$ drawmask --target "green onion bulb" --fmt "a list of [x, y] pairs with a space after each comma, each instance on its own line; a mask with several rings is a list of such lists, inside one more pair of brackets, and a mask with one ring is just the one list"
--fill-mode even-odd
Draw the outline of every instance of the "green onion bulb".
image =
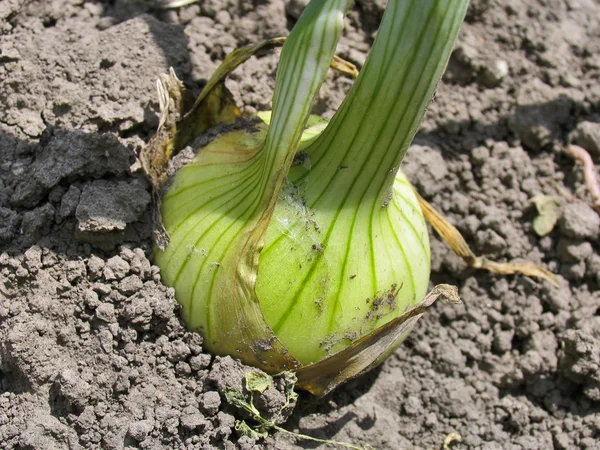
[[[427, 228], [413, 189], [399, 169], [449, 57], [465, 13], [467, 0], [390, 0], [371, 53], [346, 99], [329, 123], [310, 115], [310, 109], [331, 63], [349, 0], [311, 1], [283, 46], [276, 81], [272, 114], [261, 114], [262, 121], [215, 138], [178, 172], [162, 201], [162, 221], [171, 241], [165, 250], [155, 250], [164, 282], [174, 288], [188, 326], [204, 333], [206, 347], [217, 354], [228, 354], [272, 373], [287, 370], [305, 370], [326, 360], [365, 368], [380, 360], [394, 346], [366, 355], [357, 349], [368, 339], [385, 334], [384, 328], [424, 298], [430, 276], [430, 254]], [[391, 340], [395, 345], [408, 333], [410, 327]]]

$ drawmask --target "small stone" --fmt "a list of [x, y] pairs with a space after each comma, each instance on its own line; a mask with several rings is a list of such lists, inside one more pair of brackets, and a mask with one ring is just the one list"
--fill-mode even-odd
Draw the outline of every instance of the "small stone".
[[570, 238], [582, 240], [589, 239], [596, 239], [600, 231], [600, 218], [596, 212], [585, 203], [581, 202], [567, 204], [564, 208], [562, 215], [559, 220], [559, 226], [562, 233]]

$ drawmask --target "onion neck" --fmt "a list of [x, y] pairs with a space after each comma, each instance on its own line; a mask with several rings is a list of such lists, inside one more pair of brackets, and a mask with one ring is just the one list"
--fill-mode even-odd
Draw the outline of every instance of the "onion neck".
[[306, 150], [310, 157], [311, 171], [294, 170], [289, 177], [295, 182], [301, 182], [303, 178], [309, 178], [307, 196], [310, 205], [341, 200], [361, 202], [368, 198], [383, 206], [389, 201], [395, 176], [420, 123], [446, 65], [453, 47], [468, 4], [467, 0], [391, 0], [387, 6], [377, 38], [356, 83], [326, 129]]

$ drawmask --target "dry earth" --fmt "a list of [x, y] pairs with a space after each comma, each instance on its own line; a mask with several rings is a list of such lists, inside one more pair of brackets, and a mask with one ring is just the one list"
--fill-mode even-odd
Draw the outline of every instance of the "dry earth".
[[[228, 358], [215, 358], [203, 351], [201, 336], [184, 330], [172, 292], [161, 284], [158, 269], [151, 264], [151, 198], [148, 183], [135, 167], [136, 154], [153, 133], [158, 121], [153, 81], [170, 67], [196, 92], [226, 54], [238, 46], [287, 33], [302, 9], [302, 0], [206, 0], [169, 13], [151, 8], [144, 1], [2, 0], [0, 8], [0, 449], [41, 449], [316, 448], [318, 444], [279, 433], [257, 443], [237, 437], [232, 425], [239, 414], [224, 401], [222, 388], [240, 383], [246, 368]], [[475, 0], [472, 4], [448, 71], [403, 166], [420, 192], [454, 222], [477, 252], [496, 259], [528, 258], [560, 274], [560, 289], [522, 276], [502, 277], [470, 270], [437, 239], [432, 239], [433, 281], [459, 285], [463, 307], [437, 305], [402, 347], [381, 368], [347, 384], [322, 400], [303, 393], [285, 427], [320, 438], [331, 438], [382, 449], [438, 449], [452, 431], [463, 436], [450, 449], [600, 449], [600, 218], [591, 208], [580, 168], [561, 151], [568, 142], [578, 143], [600, 162], [600, 4], [592, 0]], [[264, 55], [237, 71], [228, 84], [246, 111], [269, 108], [277, 55]], [[373, 39], [384, 0], [356, 0], [338, 53], [360, 66]], [[561, 217], [553, 232], [540, 239], [531, 228], [536, 213], [530, 199], [537, 194], [557, 195], [562, 201]], [[349, 80], [331, 74], [314, 110], [330, 116], [349, 86]], [[281, 393], [273, 387], [260, 401], [266, 415], [280, 401]]]

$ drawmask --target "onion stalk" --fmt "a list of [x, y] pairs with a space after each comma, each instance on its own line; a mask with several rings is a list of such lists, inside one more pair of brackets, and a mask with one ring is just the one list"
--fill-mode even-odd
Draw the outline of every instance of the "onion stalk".
[[[272, 114], [261, 115], [262, 119], [215, 138], [178, 171], [172, 180], [162, 186], [161, 217], [169, 242], [155, 252], [164, 283], [174, 288], [188, 326], [203, 333], [206, 347], [214, 353], [231, 355], [270, 373], [293, 370], [298, 374], [298, 385], [319, 395], [374, 366], [398, 346], [427, 307], [440, 295], [453, 297], [454, 291], [441, 287], [426, 297], [430, 271], [428, 232], [417, 197], [399, 167], [444, 70], [464, 17], [468, 0], [390, 0], [371, 51], [356, 81], [329, 124], [310, 116], [311, 107], [333, 59], [349, 0], [312, 0], [283, 45], [277, 73]], [[223, 63], [233, 68], [242, 61], [241, 50]], [[224, 76], [214, 76], [205, 89], [207, 97]], [[162, 151], [170, 157], [173, 149], [166, 145]], [[188, 112], [178, 124], [192, 121]]]

